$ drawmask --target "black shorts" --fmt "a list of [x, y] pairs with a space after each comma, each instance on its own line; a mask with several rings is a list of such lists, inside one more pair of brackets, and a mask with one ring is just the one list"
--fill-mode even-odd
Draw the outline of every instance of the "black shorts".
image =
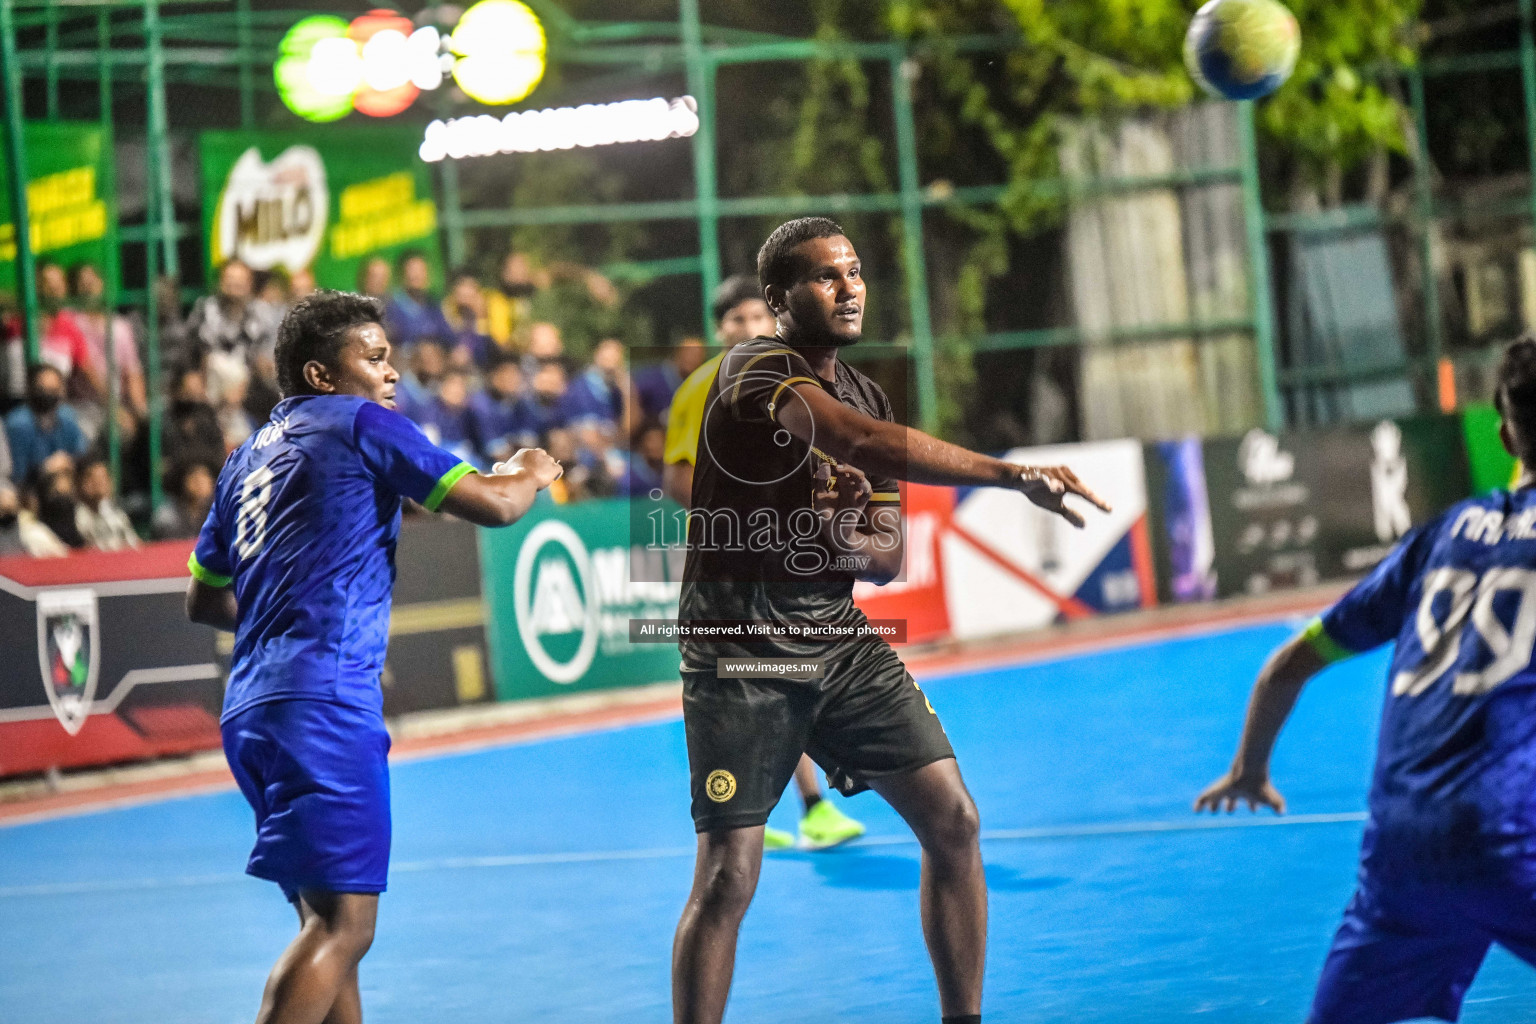
[[713, 671], [683, 671], [683, 706], [691, 775], [692, 813], [698, 832], [764, 825], [805, 752], [826, 771], [828, 782], [846, 796], [865, 790], [872, 780], [912, 771], [955, 754], [929, 702], [892, 648], [883, 643], [848, 644], [827, 662], [823, 679], [721, 678]]

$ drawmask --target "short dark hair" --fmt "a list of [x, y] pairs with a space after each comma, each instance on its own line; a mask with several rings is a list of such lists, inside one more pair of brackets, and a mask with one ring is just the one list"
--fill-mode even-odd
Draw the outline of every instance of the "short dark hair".
[[356, 327], [381, 323], [383, 314], [382, 302], [373, 297], [331, 290], [319, 290], [296, 303], [281, 321], [275, 351], [279, 388], [284, 397], [311, 393], [303, 375], [303, 367], [312, 360], [330, 366], [336, 362], [349, 330]]
[[1525, 462], [1533, 461], [1527, 456], [1536, 455], [1536, 333], [1527, 333], [1508, 345], [1499, 364], [1495, 402], [1501, 415], [1514, 426], [1517, 439], [1526, 450], [1516, 453]]
[[52, 373], [58, 376], [61, 381], [65, 381], [65, 375], [57, 366], [47, 362], [37, 362], [28, 366], [26, 374], [26, 390], [30, 392], [40, 376], [45, 373]]
[[716, 324], [720, 324], [731, 311], [748, 301], [764, 301], [763, 291], [757, 280], [748, 275], [738, 274], [728, 278], [715, 289], [711, 301], [711, 311]]
[[59, 260], [49, 257], [42, 257], [35, 261], [34, 272], [35, 276], [40, 277], [47, 268], [54, 268], [64, 272], [64, 266]]
[[416, 248], [409, 248], [400, 252], [397, 257], [396, 264], [397, 269], [403, 269], [406, 264], [413, 259], [419, 258], [426, 261], [426, 254], [422, 249]]
[[757, 269], [760, 287], [765, 291], [771, 284], [786, 288], [792, 283], [796, 270], [795, 250], [806, 241], [844, 235], [842, 227], [833, 220], [823, 217], [805, 217], [786, 222], [773, 231], [760, 249], [757, 258]]
[[79, 293], [80, 280], [86, 271], [91, 271], [99, 277], [103, 277], [101, 270], [94, 261], [86, 260], [75, 264], [68, 270], [68, 282], [71, 292]]

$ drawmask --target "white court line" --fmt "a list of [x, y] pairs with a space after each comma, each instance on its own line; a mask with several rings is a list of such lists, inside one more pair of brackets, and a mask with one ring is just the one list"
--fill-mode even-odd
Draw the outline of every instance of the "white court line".
[[[986, 831], [980, 836], [983, 842], [1052, 840], [1122, 835], [1220, 831], [1251, 828], [1361, 823], [1367, 816], [1364, 811], [1317, 814], [1239, 818], [1215, 817], [1169, 820], [1089, 824]], [[393, 873], [654, 860], [692, 857], [696, 849], [690, 845], [647, 849], [458, 857], [397, 863], [390, 866]], [[221, 874], [152, 879], [86, 881], [0, 887], [0, 899], [26, 897], [107, 893], [220, 885], [244, 881], [245, 875]], [[912, 834], [864, 837], [844, 849], [917, 844]]]

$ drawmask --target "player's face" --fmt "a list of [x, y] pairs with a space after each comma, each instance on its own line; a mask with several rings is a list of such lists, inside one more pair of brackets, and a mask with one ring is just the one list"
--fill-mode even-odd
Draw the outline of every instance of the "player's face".
[[727, 348], [756, 337], [772, 337], [776, 329], [776, 321], [773, 313], [766, 302], [760, 299], [752, 299], [741, 303], [729, 310], [719, 323], [716, 336], [722, 346]]
[[325, 378], [331, 386], [329, 392], [363, 397], [391, 409], [395, 408], [395, 388], [399, 375], [389, 362], [390, 346], [379, 324], [367, 324], [350, 329], [334, 366], [329, 368]]
[[801, 344], [837, 346], [856, 344], [861, 338], [865, 293], [860, 261], [850, 241], [841, 235], [807, 241], [796, 248], [796, 254], [801, 263], [801, 274], [787, 291], [769, 296], [780, 318], [788, 322], [784, 325], [798, 334]]

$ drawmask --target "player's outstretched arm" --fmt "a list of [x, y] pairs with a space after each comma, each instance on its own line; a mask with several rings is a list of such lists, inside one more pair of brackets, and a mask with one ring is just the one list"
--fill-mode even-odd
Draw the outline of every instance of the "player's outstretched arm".
[[1298, 634], [1274, 653], [1261, 671], [1250, 697], [1244, 728], [1232, 766], [1228, 772], [1205, 789], [1194, 802], [1194, 811], [1234, 811], [1240, 802], [1246, 802], [1251, 810], [1267, 805], [1277, 813], [1285, 813], [1285, 800], [1269, 780], [1269, 760], [1277, 737], [1304, 686], [1327, 663], [1303, 634]]
[[232, 586], [216, 587], [194, 578], [189, 585], [185, 601], [186, 614], [191, 621], [234, 633], [237, 623], [237, 604]]
[[1079, 528], [1085, 523], [1080, 513], [1063, 503], [1067, 495], [1076, 495], [1107, 512], [1111, 507], [1079, 481], [1068, 467], [1028, 467], [1016, 465], [951, 444], [914, 429], [863, 414], [834, 398], [812, 382], [793, 386], [798, 402], [786, 399], [779, 402], [778, 420], [792, 435], [873, 476], [889, 476], [917, 483], [958, 486], [994, 486], [1020, 491], [1038, 506], [1058, 514]]
[[498, 471], [488, 475], [471, 473], [456, 481], [437, 509], [481, 526], [494, 527], [507, 526], [518, 521], [531, 507], [537, 493], [552, 484], [563, 472], [561, 465], [541, 449], [521, 449], [504, 463], [498, 464]]

